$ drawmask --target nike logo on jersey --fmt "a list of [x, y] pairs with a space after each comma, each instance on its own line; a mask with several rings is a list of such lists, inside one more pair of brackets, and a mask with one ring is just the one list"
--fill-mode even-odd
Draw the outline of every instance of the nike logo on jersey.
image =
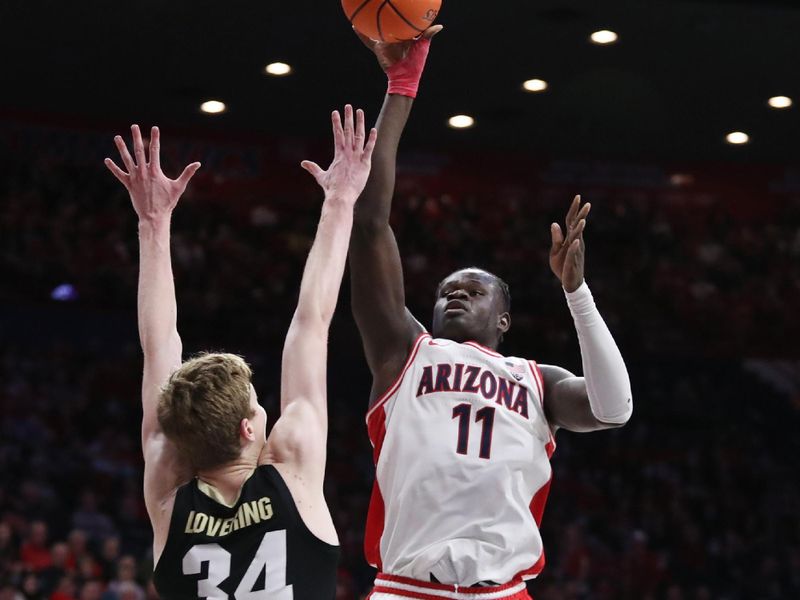
[[423, 368], [416, 395], [418, 397], [439, 392], [451, 392], [479, 394], [485, 399], [496, 403], [528, 419], [528, 389], [523, 385], [515, 381], [496, 376], [493, 372], [478, 367], [458, 363], [454, 365], [445, 363], [436, 365], [436, 372], [434, 377], [434, 366], [427, 366]]

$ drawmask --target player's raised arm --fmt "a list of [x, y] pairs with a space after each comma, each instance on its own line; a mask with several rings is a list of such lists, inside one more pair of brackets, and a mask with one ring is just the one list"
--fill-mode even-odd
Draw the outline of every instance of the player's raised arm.
[[158, 127], [152, 127], [148, 163], [140, 129], [134, 124], [132, 130], [134, 157], [131, 156], [121, 136], [115, 136], [115, 142], [125, 169], [120, 168], [109, 158], [105, 159], [106, 166], [127, 189], [138, 219], [140, 259], [137, 307], [139, 334], [144, 357], [142, 396], [143, 411], [142, 442], [145, 459], [145, 498], [152, 516], [155, 503], [190, 475], [178, 457], [173, 447], [161, 433], [157, 417], [157, 408], [160, 389], [165, 384], [171, 373], [181, 365], [182, 345], [176, 326], [177, 310], [170, 251], [170, 225], [172, 212], [201, 163], [191, 163], [175, 181], [165, 176], [160, 167], [160, 133]]
[[597, 309], [590, 291], [584, 279], [584, 265], [585, 245], [583, 234], [591, 204], [581, 205], [580, 196], [576, 196], [566, 217], [566, 236], [557, 223], [551, 225], [550, 267], [562, 283], [577, 332], [581, 350], [584, 377], [577, 377], [562, 368], [542, 365], [542, 370], [545, 386], [545, 409], [551, 425], [574, 431], [590, 431], [622, 426], [629, 420], [633, 409], [630, 381], [623, 358], [608, 328]]
[[374, 152], [372, 171], [357, 207], [350, 248], [350, 257], [353, 312], [361, 334], [368, 363], [373, 375], [373, 399], [389, 385], [399, 371], [415, 338], [423, 329], [406, 309], [402, 267], [397, 243], [389, 223], [394, 188], [398, 146], [416, 95], [428, 53], [431, 37], [441, 30], [441, 26], [434, 26], [426, 31], [422, 38], [415, 41], [396, 44], [381, 43], [357, 34], [376, 55], [389, 80], [388, 91], [376, 126], [380, 135]]
[[357, 110], [355, 121], [352, 106], [345, 107], [344, 126], [337, 110], [332, 116], [335, 150], [334, 159], [327, 172], [308, 160], [301, 165], [313, 175], [325, 194], [316, 236], [304, 269], [297, 306], [284, 344], [281, 381], [281, 416], [269, 438], [268, 451], [273, 462], [294, 464], [307, 474], [321, 493], [325, 464], [327, 425], [327, 345], [329, 328], [335, 310], [344, 270], [353, 220], [353, 207], [367, 180], [377, 133], [374, 128], [366, 137], [363, 111]]

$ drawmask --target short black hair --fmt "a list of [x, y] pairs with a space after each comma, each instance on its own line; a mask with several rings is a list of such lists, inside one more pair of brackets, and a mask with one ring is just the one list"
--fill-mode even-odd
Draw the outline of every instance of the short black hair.
[[504, 311], [510, 313], [511, 309], [511, 296], [510, 289], [507, 283], [503, 279], [493, 274], [496, 285], [499, 287], [503, 295]]
[[502, 294], [503, 298], [503, 307], [505, 312], [510, 312], [511, 308], [511, 298], [510, 289], [507, 283], [501, 278], [495, 274], [487, 271], [484, 269], [479, 269], [485, 272], [492, 276], [497, 286], [500, 290]]

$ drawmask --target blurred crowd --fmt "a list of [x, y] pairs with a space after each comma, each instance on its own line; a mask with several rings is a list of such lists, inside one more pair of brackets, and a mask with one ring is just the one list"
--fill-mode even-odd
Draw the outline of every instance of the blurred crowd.
[[[562, 219], [573, 189], [594, 205], [587, 233], [587, 278], [629, 365], [637, 403], [633, 421], [623, 429], [586, 436], [558, 433], [553, 485], [543, 528], [548, 567], [529, 587], [536, 600], [649, 600], [772, 599], [800, 597], [800, 499], [798, 411], [782, 396], [740, 368], [744, 357], [797, 358], [800, 293], [800, 194], [785, 194], [778, 203], [756, 196], [733, 207], [725, 194], [680, 192], [687, 180], [633, 189], [547, 183], [545, 176], [521, 183], [469, 188], [476, 170], [421, 175], [416, 164], [401, 169], [393, 221], [404, 259], [408, 304], [423, 322], [428, 322], [436, 283], [452, 269], [475, 264], [493, 270], [511, 285], [513, 326], [503, 351], [580, 370], [576, 338], [555, 279], [548, 269], [549, 222]], [[0, 336], [0, 600], [137, 600], [157, 598], [151, 584], [151, 535], [142, 499], [138, 421], [141, 362], [135, 335], [137, 256], [136, 221], [123, 189], [101, 166], [14, 153], [0, 143]], [[209, 172], [199, 175], [173, 217], [173, 251], [181, 331], [187, 350], [222, 349], [243, 353], [254, 367], [256, 387], [273, 423], [277, 416], [278, 358], [318, 216], [319, 192], [302, 174], [287, 175], [280, 187], [261, 182], [234, 185]], [[362, 599], [375, 573], [363, 561], [361, 542], [373, 471], [363, 419], [369, 383], [345, 291], [331, 338], [331, 426], [326, 491], [343, 547], [338, 599]]]
[[[723, 195], [696, 194], [697, 203], [668, 201], [671, 193], [692, 199], [690, 192], [590, 189], [583, 196], [593, 204], [586, 235], [588, 278], [616, 335], [631, 348], [661, 354], [798, 357], [794, 340], [800, 333], [800, 315], [786, 308], [800, 304], [800, 191], [778, 199], [754, 197], [748, 211], [737, 215]], [[311, 181], [299, 177], [293, 188], [274, 191], [270, 182], [256, 182], [241, 190], [214, 183], [213, 172], [199, 174], [174, 216], [173, 254], [182, 322], [187, 330], [213, 342], [220, 337], [260, 345], [282, 333], [294, 299], [300, 271], [314, 234], [321, 195]], [[402, 186], [395, 201], [393, 221], [404, 259], [408, 304], [424, 323], [429, 319], [432, 294], [437, 282], [454, 269], [475, 264], [494, 271], [510, 283], [515, 307], [515, 327], [537, 329], [548, 352], [567, 350], [563, 327], [549, 327], [549, 322], [565, 323], [556, 280], [548, 269], [549, 223], [562, 220], [576, 186], [544, 186], [542, 182], [485, 192], [447, 192], [448, 182], [463, 188], [457, 173], [441, 175], [436, 193], [427, 193], [424, 182]], [[135, 299], [137, 248], [135, 217], [122, 187], [102, 167], [18, 165], [17, 169], [7, 167], [0, 186], [1, 302], [47, 302], [58, 286], [82, 306], [106, 309], [131, 308]]]

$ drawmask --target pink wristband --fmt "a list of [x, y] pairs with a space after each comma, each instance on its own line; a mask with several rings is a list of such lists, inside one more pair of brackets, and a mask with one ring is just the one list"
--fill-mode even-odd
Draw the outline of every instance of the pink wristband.
[[423, 38], [413, 43], [407, 56], [402, 60], [388, 68], [386, 72], [389, 80], [388, 85], [388, 93], [416, 98], [421, 78], [430, 48], [430, 40]]

